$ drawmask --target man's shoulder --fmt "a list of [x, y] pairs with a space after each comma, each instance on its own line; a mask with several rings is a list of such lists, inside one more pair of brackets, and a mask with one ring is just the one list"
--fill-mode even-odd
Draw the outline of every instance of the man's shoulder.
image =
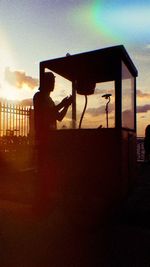
[[38, 98], [40, 95], [40, 91], [39, 91], [34, 94], [33, 99]]
[[34, 102], [39, 102], [41, 98], [41, 94], [39, 90], [38, 92], [35, 93], [33, 97], [33, 102], [36, 103]]

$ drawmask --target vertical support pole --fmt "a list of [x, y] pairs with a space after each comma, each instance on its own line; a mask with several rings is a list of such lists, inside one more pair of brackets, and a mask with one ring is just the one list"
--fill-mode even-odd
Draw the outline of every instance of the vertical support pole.
[[108, 102], [106, 104], [106, 110], [105, 108], [106, 112], [106, 124], [108, 129], [108, 106], [110, 102], [110, 95], [108, 98]]
[[25, 135], [25, 115], [26, 117], [25, 107], [23, 107], [23, 135]]
[[72, 96], [73, 100], [72, 105], [72, 128], [75, 129], [76, 129], [76, 81], [73, 81], [72, 84]]
[[117, 129], [121, 129], [122, 127], [122, 66], [121, 61], [118, 67], [117, 78], [116, 76], [115, 83], [115, 126]]
[[5, 121], [6, 115], [5, 117], [6, 113], [6, 105], [4, 102], [2, 107], [3, 109], [3, 125], [2, 129], [3, 135], [6, 134], [6, 119]]
[[1, 135], [1, 130], [2, 132], [1, 125], [1, 118], [2, 108], [1, 101], [0, 104], [0, 137]]
[[29, 135], [30, 136], [31, 135], [30, 131], [30, 127], [31, 115], [31, 107], [29, 107], [27, 111], [27, 137]]
[[12, 130], [11, 127], [11, 103], [9, 106], [9, 126], [10, 132]]
[[19, 120], [18, 118], [19, 130], [19, 135], [21, 135], [20, 122], [20, 104], [18, 107], [18, 116]]
[[18, 106], [16, 104], [16, 119], [15, 117], [16, 122], [15, 126], [17, 131], [17, 137], [19, 135], [18, 124]]
[[9, 118], [8, 114], [10, 113], [8, 111], [9, 107], [7, 102], [6, 107], [6, 131], [8, 131], [8, 126], [9, 128], [8, 123], [8, 118]]
[[40, 65], [39, 69], [40, 73], [39, 74], [40, 82], [39, 86], [42, 87], [43, 82], [44, 78], [44, 75], [45, 69], [42, 64], [41, 62]]
[[26, 119], [25, 123], [26, 131], [26, 136], [28, 136], [29, 132], [28, 126], [29, 114], [29, 109], [30, 108], [26, 107]]
[[25, 136], [29, 135], [28, 134], [28, 108], [26, 107], [25, 113], [26, 111], [25, 118]]
[[14, 132], [15, 130], [15, 122], [14, 124], [16, 113], [15, 115], [16, 111], [15, 113], [15, 107], [13, 103], [12, 110], [12, 127]]
[[22, 137], [24, 134], [24, 107], [22, 107]]
[[24, 120], [23, 116], [24, 118], [23, 113], [24, 115], [23, 111], [24, 107], [22, 105], [21, 110], [22, 115], [21, 118], [21, 130], [22, 128], [21, 132], [21, 136], [23, 136], [23, 118]]
[[121, 92], [121, 80], [116, 80], [115, 83], [115, 126], [117, 129], [121, 129], [122, 125], [122, 111], [121, 109], [122, 105], [121, 101], [122, 103]]
[[137, 125], [136, 120], [136, 77], [134, 77], [134, 129], [136, 133], [137, 128], [136, 130], [137, 126], [136, 123]]

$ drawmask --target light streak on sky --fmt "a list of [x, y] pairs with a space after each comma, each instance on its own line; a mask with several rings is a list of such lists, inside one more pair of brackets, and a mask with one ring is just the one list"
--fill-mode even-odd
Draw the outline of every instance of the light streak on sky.
[[91, 25], [93, 30], [99, 32], [103, 37], [113, 41], [117, 41], [120, 42], [124, 41], [126, 43], [131, 42], [131, 44], [137, 42], [142, 43], [150, 40], [150, 30], [149, 32], [150, 24], [150, 18], [149, 14], [150, 6], [150, 2], [146, 2], [132, 1], [133, 2], [127, 1], [97, 1], [99, 0], [93, 2], [93, 4], [85, 7], [84, 4], [81, 8], [80, 19], [81, 23], [84, 21], [88, 21], [88, 25], [92, 24]]

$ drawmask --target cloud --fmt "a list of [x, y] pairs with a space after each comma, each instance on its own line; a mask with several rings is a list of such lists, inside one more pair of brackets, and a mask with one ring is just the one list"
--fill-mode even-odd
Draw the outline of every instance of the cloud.
[[137, 113], [144, 113], [149, 111], [150, 109], [150, 105], [149, 104], [145, 104], [147, 105], [139, 106], [137, 108]]
[[123, 111], [122, 115], [123, 127], [131, 128], [131, 130], [134, 124], [134, 120], [133, 113], [131, 110], [126, 110], [124, 111]]
[[14, 86], [18, 88], [22, 88], [24, 86], [22, 85], [26, 85], [31, 89], [33, 89], [38, 86], [38, 79], [32, 78], [31, 76], [27, 76], [25, 72], [19, 71], [11, 71], [9, 67], [8, 66], [5, 70], [5, 79], [9, 84]]
[[[95, 116], [99, 116], [101, 114], [105, 114], [106, 113], [105, 108], [106, 110], [106, 106], [104, 105], [96, 108], [88, 108], [86, 112], [87, 113], [92, 116], [95, 117]], [[108, 112], [111, 113], [113, 110], [114, 112], [114, 104], [112, 104], [110, 103], [108, 108]]]
[[100, 95], [107, 94], [108, 93], [113, 95], [114, 93], [114, 89], [111, 89], [107, 90], [109, 89], [105, 90], [107, 89], [96, 88], [94, 94], [96, 95]]
[[140, 90], [137, 90], [137, 96], [142, 98], [146, 97], [150, 97], [150, 93], [145, 93]]
[[92, 115], [94, 117], [100, 115], [100, 108], [88, 108], [86, 112], [87, 113], [90, 115]]
[[140, 117], [141, 119], [145, 119], [147, 117], [143, 115], [143, 116]]

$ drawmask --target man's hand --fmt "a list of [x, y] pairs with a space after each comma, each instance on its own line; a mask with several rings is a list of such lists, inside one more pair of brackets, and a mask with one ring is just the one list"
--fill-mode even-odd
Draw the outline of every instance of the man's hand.
[[72, 102], [72, 98], [73, 100], [72, 96], [68, 96], [70, 97], [65, 97], [61, 102], [58, 106], [57, 104], [57, 120], [61, 121], [64, 117], [66, 114], [68, 109]]
[[70, 95], [67, 100], [68, 102], [68, 106], [72, 104], [73, 99], [72, 95]]
[[70, 97], [66, 97], [62, 100], [61, 104], [65, 107], [66, 107], [72, 104], [72, 96], [68, 96]]

